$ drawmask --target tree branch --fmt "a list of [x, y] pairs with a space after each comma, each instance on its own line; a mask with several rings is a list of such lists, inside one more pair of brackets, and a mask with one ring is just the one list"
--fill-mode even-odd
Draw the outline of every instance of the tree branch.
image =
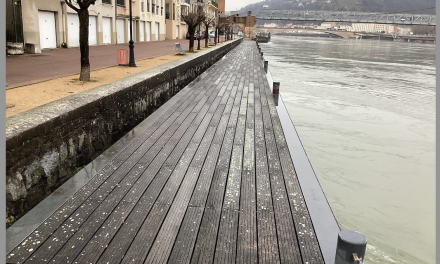
[[79, 12], [79, 9], [73, 5], [72, 0], [66, 0], [66, 3], [69, 7], [77, 12]]

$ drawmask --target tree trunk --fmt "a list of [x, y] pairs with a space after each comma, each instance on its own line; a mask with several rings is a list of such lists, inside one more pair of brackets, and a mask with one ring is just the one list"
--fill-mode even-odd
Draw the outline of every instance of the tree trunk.
[[188, 27], [188, 32], [190, 36], [189, 49], [190, 52], [194, 52], [194, 38], [195, 28]]
[[208, 48], [208, 40], [209, 38], [208, 25], [205, 25], [206, 29], [205, 30], [205, 47]]
[[87, 7], [86, 9], [80, 9], [78, 12], [80, 27], [79, 37], [81, 58], [81, 70], [79, 80], [82, 81], [90, 81], [90, 74], [89, 51], [89, 46], [88, 42], [89, 34], [89, 15]]

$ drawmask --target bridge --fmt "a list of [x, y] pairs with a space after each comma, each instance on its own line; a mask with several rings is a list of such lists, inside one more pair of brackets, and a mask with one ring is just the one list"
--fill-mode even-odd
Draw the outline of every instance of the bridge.
[[336, 22], [367, 23], [391, 24], [410, 25], [427, 25], [436, 26], [436, 15], [418, 14], [390, 13], [379, 13], [357, 12], [327, 11], [314, 11], [306, 10], [308, 11], [286, 10], [262, 10], [264, 11], [252, 12], [256, 19], [271, 20], [309, 21]]

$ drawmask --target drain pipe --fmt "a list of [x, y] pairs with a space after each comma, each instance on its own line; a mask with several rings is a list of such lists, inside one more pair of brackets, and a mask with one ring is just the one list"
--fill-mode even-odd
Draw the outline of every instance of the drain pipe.
[[66, 39], [65, 21], [65, 17], [64, 16], [65, 12], [64, 9], [65, 1], [60, 1], [61, 5], [62, 13], [62, 19], [63, 35], [63, 44], [62, 42], [61, 47], [66, 48], [67, 48]]

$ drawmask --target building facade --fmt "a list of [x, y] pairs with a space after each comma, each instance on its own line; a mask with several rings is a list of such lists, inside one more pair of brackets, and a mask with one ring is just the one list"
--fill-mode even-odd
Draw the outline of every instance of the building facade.
[[[79, 46], [79, 19], [77, 13], [66, 5], [64, 1], [50, 0], [33, 0], [29, 1], [21, 1], [21, 9], [23, 18], [23, 42], [37, 45], [42, 49], [60, 48], [64, 42], [69, 47], [75, 47]], [[113, 0], [102, 0], [102, 4], [98, 5], [93, 5], [89, 7], [89, 44], [91, 45], [116, 44], [115, 10], [112, 4]]]
[[[132, 0], [132, 12], [133, 42], [162, 41], [166, 39], [165, 10], [165, 0], [135, 0], [135, 2]], [[117, 43], [128, 43], [130, 38], [129, 9], [129, 0], [117, 0]]]
[[181, 20], [181, 15], [187, 13], [189, 9], [190, 4], [190, 0], [166, 0], [165, 12], [166, 16], [166, 39], [183, 39], [186, 37], [187, 27], [185, 22]]

